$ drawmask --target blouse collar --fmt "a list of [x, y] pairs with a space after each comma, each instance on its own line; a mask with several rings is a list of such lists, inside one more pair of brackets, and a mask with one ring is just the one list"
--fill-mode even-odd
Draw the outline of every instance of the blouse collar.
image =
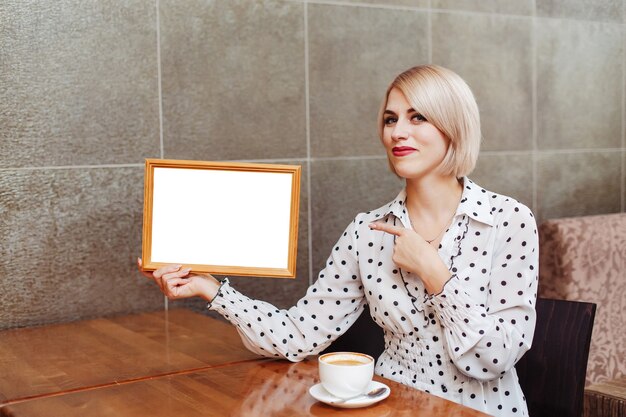
[[[494, 218], [489, 199], [489, 192], [466, 177], [462, 177], [463, 191], [461, 199], [456, 211], [456, 216], [462, 215], [466, 215], [477, 221], [492, 226], [494, 225]], [[395, 199], [387, 205], [385, 216], [391, 214], [401, 219], [408, 218], [405, 205], [407, 193], [404, 187]]]

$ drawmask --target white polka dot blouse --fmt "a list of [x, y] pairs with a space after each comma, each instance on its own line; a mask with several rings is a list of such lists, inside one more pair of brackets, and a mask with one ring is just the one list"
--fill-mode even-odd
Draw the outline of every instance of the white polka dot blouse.
[[395, 236], [368, 228], [372, 221], [384, 221], [398, 226], [411, 227], [405, 207], [406, 191], [402, 191], [393, 201], [378, 209], [357, 215], [338, 240], [317, 280], [295, 306], [287, 310], [280, 310], [268, 303], [251, 299], [236, 291], [225, 278], [217, 295], [208, 308], [217, 311], [235, 325], [246, 347], [261, 355], [297, 361], [322, 351], [352, 325], [367, 303], [374, 321], [384, 329], [385, 350], [377, 360], [376, 374], [496, 416], [527, 416], [527, 409], [514, 366], [531, 345], [535, 324], [535, 305], [538, 280], [538, 237], [535, 219], [528, 208], [512, 198], [487, 191], [465, 177], [462, 197], [450, 227], [444, 233], [438, 251], [453, 276], [440, 293], [429, 297], [419, 277], [396, 266], [391, 259]]

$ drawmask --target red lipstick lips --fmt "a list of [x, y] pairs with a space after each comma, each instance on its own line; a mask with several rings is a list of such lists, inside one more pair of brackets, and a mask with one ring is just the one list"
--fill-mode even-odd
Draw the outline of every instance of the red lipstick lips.
[[399, 156], [399, 157], [408, 155], [416, 151], [416, 149], [411, 147], [402, 146], [400, 147], [396, 147], [392, 148], [392, 153], [393, 151], [394, 156]]

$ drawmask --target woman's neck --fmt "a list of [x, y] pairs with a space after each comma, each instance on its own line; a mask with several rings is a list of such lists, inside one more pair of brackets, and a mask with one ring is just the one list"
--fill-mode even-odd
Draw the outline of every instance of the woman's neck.
[[461, 198], [462, 192], [462, 183], [453, 176], [428, 176], [428, 177], [417, 179], [407, 179], [406, 184], [407, 200], [406, 204], [410, 216], [413, 221], [424, 222], [438, 222], [454, 214]]

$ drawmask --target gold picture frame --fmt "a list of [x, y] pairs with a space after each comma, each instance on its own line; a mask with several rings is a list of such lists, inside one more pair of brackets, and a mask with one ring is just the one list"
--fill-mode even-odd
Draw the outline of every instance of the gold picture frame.
[[294, 278], [296, 268], [301, 166], [294, 165], [153, 159], [145, 159], [145, 169], [142, 253], [144, 270], [152, 271], [169, 264], [178, 264], [191, 268], [193, 272], [227, 275]]

